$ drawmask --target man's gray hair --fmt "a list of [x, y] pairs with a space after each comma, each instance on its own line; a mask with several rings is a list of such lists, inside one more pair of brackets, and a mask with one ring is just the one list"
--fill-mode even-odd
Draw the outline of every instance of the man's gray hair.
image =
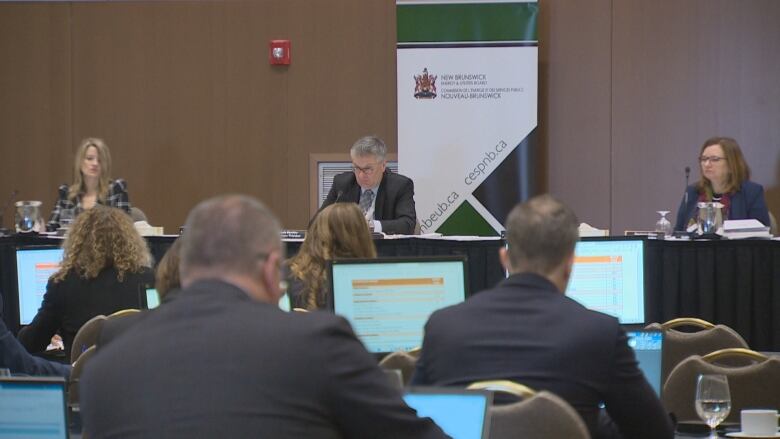
[[507, 218], [506, 231], [510, 261], [513, 269], [517, 272], [531, 272], [544, 275], [549, 273], [556, 268], [568, 257], [572, 255], [579, 237], [578, 226], [579, 222], [574, 212], [560, 201], [549, 195], [545, 194], [531, 199], [514, 207]]
[[376, 156], [379, 161], [385, 161], [387, 150], [385, 143], [379, 137], [373, 136], [365, 136], [356, 141], [351, 148], [350, 153], [353, 156], [364, 156], [371, 155]]
[[267, 256], [268, 252], [281, 248], [280, 232], [281, 228], [278, 219], [264, 204], [252, 197], [241, 195], [227, 195], [206, 200], [198, 204], [189, 214], [185, 224], [180, 255], [180, 268], [182, 276], [186, 276], [191, 270], [204, 269], [219, 269], [229, 273], [251, 274], [258, 259]]

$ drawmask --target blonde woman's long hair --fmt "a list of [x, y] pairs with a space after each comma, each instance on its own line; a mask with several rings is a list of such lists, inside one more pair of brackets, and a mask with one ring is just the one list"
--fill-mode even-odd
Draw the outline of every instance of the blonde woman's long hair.
[[376, 258], [376, 250], [366, 220], [358, 206], [354, 203], [335, 203], [322, 210], [317, 216], [308, 231], [305, 239], [297, 255], [288, 261], [290, 272], [293, 276], [301, 280], [304, 286], [303, 294], [307, 310], [322, 308], [325, 303], [324, 290], [327, 262], [336, 258]]
[[52, 277], [54, 282], [62, 281], [68, 274], [73, 273], [84, 279], [94, 279], [103, 269], [114, 267], [117, 272], [117, 280], [122, 281], [127, 273], [138, 273], [145, 267], [150, 267], [152, 259], [146, 242], [135, 229], [129, 216], [120, 209], [98, 205], [79, 214], [70, 229], [63, 245], [63, 260], [58, 271]]
[[86, 138], [81, 143], [75, 157], [74, 166], [74, 183], [70, 186], [68, 195], [69, 199], [74, 200], [81, 194], [86, 193], [86, 187], [81, 168], [89, 147], [95, 147], [97, 152], [101, 170], [98, 185], [98, 198], [101, 202], [105, 203], [108, 196], [111, 171], [111, 157], [109, 149], [105, 142], [101, 139], [97, 138]]

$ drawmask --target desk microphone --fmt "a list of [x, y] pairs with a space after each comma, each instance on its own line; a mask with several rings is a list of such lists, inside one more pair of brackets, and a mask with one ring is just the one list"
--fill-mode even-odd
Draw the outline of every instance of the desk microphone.
[[688, 201], [688, 193], [687, 189], [689, 185], [690, 167], [686, 165], [685, 170], [685, 188], [684, 199], [684, 203], [687, 207]]

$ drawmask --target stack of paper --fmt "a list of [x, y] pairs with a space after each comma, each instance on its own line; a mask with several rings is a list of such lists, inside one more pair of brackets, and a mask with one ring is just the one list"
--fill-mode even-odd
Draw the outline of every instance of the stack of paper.
[[581, 223], [579, 227], [579, 237], [609, 237], [609, 229], [604, 230], [596, 228], [586, 223]]
[[747, 219], [745, 220], [728, 220], [724, 222], [723, 232], [723, 236], [729, 239], [736, 239], [757, 238], [770, 239], [771, 235], [769, 231], [770, 227], [763, 225], [760, 221], [753, 219]]

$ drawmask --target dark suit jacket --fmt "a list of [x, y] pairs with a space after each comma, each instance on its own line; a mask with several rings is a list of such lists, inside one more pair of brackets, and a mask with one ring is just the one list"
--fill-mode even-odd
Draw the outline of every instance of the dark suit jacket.
[[[730, 205], [729, 214], [727, 219], [731, 220], [744, 219], [756, 219], [768, 227], [770, 223], [769, 215], [765, 200], [763, 187], [759, 184], [749, 181], [742, 182], [741, 189], [730, 196]], [[685, 195], [678, 209], [677, 217], [675, 225], [675, 230], [682, 231], [686, 229], [689, 222], [698, 212], [697, 206], [699, 194], [695, 185], [691, 185], [686, 189], [687, 199], [687, 205]]]
[[60, 282], [49, 281], [41, 306], [32, 322], [18, 333], [18, 338], [29, 352], [42, 352], [48, 345], [52, 336], [59, 330], [64, 342], [66, 358], [70, 358], [70, 351], [73, 340], [77, 332], [86, 321], [99, 314], [107, 315], [123, 309], [139, 307], [139, 285], [154, 283], [154, 273], [149, 267], [138, 273], [126, 273], [122, 282], [117, 280], [117, 271], [112, 267], [100, 272], [96, 278], [87, 280], [74, 273], [70, 273]]
[[[374, 219], [380, 221], [383, 233], [390, 234], [413, 234], [416, 223], [416, 214], [414, 198], [414, 186], [412, 180], [402, 175], [393, 173], [387, 169], [377, 191], [375, 206]], [[352, 202], [359, 203], [361, 191], [360, 187], [353, 172], [346, 172], [338, 175], [334, 178], [332, 187], [320, 210], [337, 201], [342, 202]]]
[[417, 418], [357, 339], [346, 321], [329, 313], [285, 313], [274, 304], [255, 302], [235, 286], [216, 280], [198, 282], [181, 291], [173, 300], [146, 314], [141, 321], [98, 352], [85, 369], [81, 382], [81, 411], [85, 436], [97, 439], [105, 437], [226, 438], [441, 438], [446, 436], [429, 420]]
[[506, 379], [518, 382], [537, 390], [548, 390], [562, 397], [578, 411], [589, 428], [594, 439], [605, 435], [597, 429], [600, 402], [604, 401], [608, 412], [626, 439], [660, 439], [673, 437], [673, 428], [654, 392], [639, 369], [625, 334], [615, 318], [588, 309], [562, 294], [545, 278], [532, 274], [516, 274], [503, 281], [493, 289], [476, 294], [463, 303], [434, 312], [426, 324], [421, 356], [412, 381], [413, 385], [463, 386], [478, 380]]

